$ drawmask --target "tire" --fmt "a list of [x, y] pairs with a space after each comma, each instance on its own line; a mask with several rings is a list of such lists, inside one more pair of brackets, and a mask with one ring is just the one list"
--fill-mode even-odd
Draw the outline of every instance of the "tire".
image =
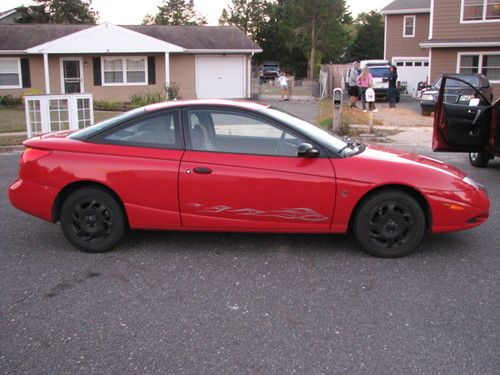
[[413, 252], [421, 242], [425, 233], [426, 225], [423, 209], [415, 199], [406, 193], [398, 190], [385, 190], [368, 197], [360, 206], [355, 215], [353, 222], [353, 233], [358, 242], [366, 252], [377, 257], [392, 258], [405, 256]]
[[490, 159], [490, 154], [487, 152], [478, 152], [476, 153], [469, 153], [469, 160], [471, 165], [475, 167], [479, 167], [482, 168], [487, 166]]
[[421, 114], [422, 116], [426, 116], [426, 117], [430, 116], [432, 112], [424, 109], [422, 107], [421, 110]]
[[95, 253], [105, 252], [109, 251], [118, 244], [123, 237], [126, 229], [126, 220], [122, 209], [120, 205], [114, 197], [103, 189], [92, 187], [77, 190], [70, 194], [63, 203], [60, 216], [61, 228], [66, 239], [73, 245], [84, 252]]

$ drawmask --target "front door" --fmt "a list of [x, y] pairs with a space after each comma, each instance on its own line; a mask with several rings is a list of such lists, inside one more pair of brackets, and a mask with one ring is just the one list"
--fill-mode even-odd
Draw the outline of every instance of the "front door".
[[62, 79], [63, 89], [64, 93], [68, 94], [75, 93], [79, 93], [83, 92], [82, 82], [83, 80], [81, 66], [81, 59], [63, 59], [62, 62]]
[[265, 118], [256, 116], [244, 111], [221, 109], [195, 108], [184, 111], [188, 149], [182, 158], [179, 177], [179, 197], [183, 228], [219, 228], [223, 230], [271, 230], [324, 231], [330, 229], [335, 199], [335, 179], [333, 167], [328, 157], [306, 158], [297, 156], [297, 149], [300, 144], [308, 141], [302, 136]]

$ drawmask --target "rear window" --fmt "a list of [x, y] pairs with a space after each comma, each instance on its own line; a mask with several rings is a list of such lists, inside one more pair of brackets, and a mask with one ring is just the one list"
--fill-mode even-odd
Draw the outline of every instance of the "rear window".
[[389, 67], [371, 67], [369, 68], [370, 72], [374, 78], [388, 78], [389, 76]]

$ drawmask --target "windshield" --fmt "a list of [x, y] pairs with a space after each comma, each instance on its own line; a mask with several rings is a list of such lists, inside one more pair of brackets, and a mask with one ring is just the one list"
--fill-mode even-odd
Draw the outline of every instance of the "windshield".
[[135, 117], [139, 114], [145, 112], [144, 108], [138, 108], [122, 114], [120, 114], [91, 126], [84, 129], [78, 131], [68, 136], [68, 138], [83, 140], [87, 139], [100, 132], [119, 123]]
[[262, 69], [266, 72], [273, 71], [277, 71], [279, 70], [278, 66], [266, 66]]
[[389, 76], [389, 67], [371, 67], [369, 68], [371, 75], [372, 73], [373, 78], [388, 78]]
[[285, 123], [309, 137], [313, 140], [333, 151], [337, 152], [342, 149], [344, 149], [347, 144], [343, 139], [329, 133], [306, 121], [280, 110], [270, 107], [263, 109], [259, 111], [281, 122]]
[[[469, 87], [466, 83], [453, 79], [453, 77], [448, 77], [446, 81], [446, 88], [451, 87]], [[477, 87], [477, 82], [476, 77], [472, 76], [459, 76], [461, 77], [456, 77], [462, 80], [467, 82], [474, 87]], [[442, 78], [440, 76], [435, 82], [433, 85], [433, 88], [439, 90], [441, 83]]]

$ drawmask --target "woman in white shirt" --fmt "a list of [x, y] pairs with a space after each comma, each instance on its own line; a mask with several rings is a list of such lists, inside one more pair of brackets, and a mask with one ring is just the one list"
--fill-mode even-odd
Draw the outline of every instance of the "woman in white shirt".
[[[283, 72], [282, 71], [277, 79], [277, 82], [281, 90], [281, 101], [288, 101], [289, 99], [288, 82], [288, 78], [287, 78], [285, 73]], [[285, 95], [287, 95], [287, 97], [285, 100]]]

